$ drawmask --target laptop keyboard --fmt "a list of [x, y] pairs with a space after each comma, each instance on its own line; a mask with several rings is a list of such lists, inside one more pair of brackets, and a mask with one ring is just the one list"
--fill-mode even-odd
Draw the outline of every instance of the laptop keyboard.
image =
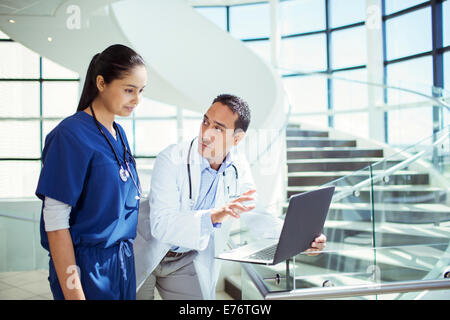
[[267, 248], [261, 250], [253, 254], [248, 256], [249, 259], [264, 260], [273, 260], [277, 248], [277, 244], [274, 244], [274, 245]]

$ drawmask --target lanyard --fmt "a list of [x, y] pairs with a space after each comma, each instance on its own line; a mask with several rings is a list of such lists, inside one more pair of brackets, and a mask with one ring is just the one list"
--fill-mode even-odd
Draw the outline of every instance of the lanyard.
[[126, 182], [130, 176], [138, 192], [139, 196], [135, 196], [138, 201], [143, 195], [142, 191], [140, 187], [136, 182], [134, 178], [126, 157], [127, 153], [128, 153], [133, 164], [136, 169], [136, 163], [133, 157], [129, 151], [124, 141], [120, 131], [117, 126], [117, 124], [113, 121], [113, 127], [116, 132], [119, 136], [124, 149], [123, 160], [126, 166], [125, 170], [112, 144], [107, 136], [101, 127], [99, 122], [96, 117], [95, 112], [90, 104], [90, 109], [92, 113], [95, 123], [100, 132], [106, 140], [114, 154], [117, 163], [119, 167], [119, 175], [122, 181]]

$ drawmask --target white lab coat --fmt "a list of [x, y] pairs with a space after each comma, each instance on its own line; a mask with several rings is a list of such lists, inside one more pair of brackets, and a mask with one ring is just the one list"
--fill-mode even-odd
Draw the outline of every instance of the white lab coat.
[[[201, 234], [201, 215], [207, 210], [193, 211], [199, 193], [201, 174], [200, 169], [201, 157], [198, 151], [198, 139], [194, 140], [192, 147], [190, 159], [191, 166], [192, 196], [193, 202], [189, 198], [189, 185], [187, 165], [188, 152], [191, 141], [169, 146], [158, 155], [154, 166], [149, 199], [150, 209], [145, 201], [141, 203], [138, 226], [138, 233], [134, 245], [137, 285], [138, 290], [143, 282], [153, 271], [173, 245], [195, 250], [199, 252], [194, 260], [194, 264], [199, 280], [202, 293], [204, 299], [214, 299], [216, 283], [218, 279], [220, 268], [220, 261], [214, 258], [226, 248], [226, 244], [229, 236], [232, 220], [228, 219], [223, 222], [221, 228], [215, 228], [212, 234]], [[225, 182], [223, 175], [219, 175], [219, 180], [216, 198], [215, 207], [221, 207], [229, 202], [229, 196], [243, 193], [254, 188], [254, 184], [249, 164], [243, 156], [238, 156], [235, 151], [231, 151], [230, 157], [239, 172], [237, 185], [235, 171], [231, 165], [226, 169]], [[241, 215], [247, 221], [252, 212], [246, 212]]]

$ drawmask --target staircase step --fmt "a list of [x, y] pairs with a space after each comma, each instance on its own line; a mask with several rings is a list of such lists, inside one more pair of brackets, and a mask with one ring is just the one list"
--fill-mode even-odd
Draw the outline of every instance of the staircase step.
[[[369, 172], [339, 171], [308, 171], [306, 172], [292, 172], [288, 173], [288, 186], [319, 186], [341, 178], [345, 176], [349, 176], [346, 180], [348, 183], [353, 185], [369, 178]], [[429, 175], [426, 173], [421, 173], [416, 171], [400, 170], [390, 176], [388, 181], [384, 184], [420, 184], [425, 185], [429, 183]], [[374, 170], [372, 175], [378, 175], [383, 173], [384, 171]]]
[[[437, 225], [450, 221], [450, 206], [445, 204], [433, 203], [418, 203], [414, 204], [410, 203], [374, 203], [374, 213], [372, 213], [372, 204], [368, 202], [362, 203], [337, 202], [331, 204], [328, 214], [327, 219], [342, 221], [372, 221], [379, 222], [383, 221], [388, 222], [409, 225], [432, 224]], [[285, 214], [289, 203], [285, 203], [282, 209]]]
[[296, 147], [356, 147], [356, 140], [339, 140], [324, 138], [316, 138], [310, 137], [312, 138], [302, 137], [303, 138], [297, 137], [286, 137], [287, 148]]
[[306, 159], [329, 158], [351, 158], [355, 157], [359, 158], [364, 157], [372, 157], [383, 158], [383, 150], [375, 148], [364, 148], [342, 147], [328, 147], [324, 148], [287, 148], [287, 160], [296, 159]]
[[365, 235], [368, 243], [355, 243], [358, 244], [369, 244], [369, 241], [372, 241], [373, 231], [375, 227], [375, 240], [376, 246], [393, 246], [416, 245], [447, 244], [450, 236], [450, 221], [444, 222], [437, 226], [433, 224], [407, 225], [388, 222], [381, 222], [373, 224], [371, 221], [343, 221], [327, 219], [324, 228], [323, 232], [327, 237], [327, 241], [341, 242], [349, 236], [354, 236], [358, 234]]
[[235, 300], [242, 300], [241, 282], [241, 278], [240, 275], [230, 275], [224, 278], [225, 285], [225, 289], [224, 291]]
[[[450, 206], [445, 204], [426, 203], [422, 204], [406, 204], [384, 203], [374, 203], [374, 210], [381, 212], [389, 212], [393, 211], [402, 212], [415, 212], [434, 213], [445, 214], [450, 213]], [[332, 202], [330, 205], [330, 211], [338, 211], [342, 210], [344, 212], [361, 211], [372, 210], [372, 205], [369, 203], [354, 203]], [[286, 202], [283, 204], [283, 208], [287, 208], [290, 202]]]
[[[374, 265], [375, 255], [376, 257], [376, 265], [380, 272], [378, 275], [382, 281], [398, 281], [416, 279], [422, 279], [433, 267], [438, 261], [445, 250], [445, 246], [432, 246], [428, 247], [424, 250], [425, 246], [405, 246], [394, 248], [380, 248], [374, 251], [370, 246], [365, 248], [358, 245], [336, 243], [336, 248], [343, 248], [334, 252], [328, 252], [326, 247], [325, 254], [319, 255], [317, 259], [310, 259], [304, 256], [298, 256], [298, 267], [303, 269], [308, 268], [304, 265], [310, 263], [317, 267], [327, 268], [329, 271], [324, 274], [331, 274], [330, 269], [343, 272], [352, 272], [356, 273], [360, 272], [360, 276], [364, 276], [369, 266]], [[327, 241], [327, 247], [331, 247], [335, 244]], [[419, 250], [427, 251], [425, 253], [420, 252], [419, 257]], [[337, 278], [339, 279], [338, 273]]]
[[[387, 203], [436, 203], [445, 201], [447, 198], [447, 191], [436, 187], [431, 187], [428, 185], [373, 185], [373, 199], [371, 199], [371, 190], [370, 186], [360, 189], [359, 194], [355, 194], [347, 197], [347, 201], [354, 203], [355, 202], [371, 202], [372, 200], [376, 203], [382, 202]], [[317, 189], [317, 187], [312, 186], [290, 187], [287, 187], [287, 194], [288, 198], [293, 195]], [[335, 194], [344, 190], [348, 190], [351, 186], [345, 187], [338, 187], [336, 189]]]
[[330, 134], [326, 131], [305, 130], [303, 130], [295, 128], [287, 128], [286, 131], [286, 137], [328, 137], [329, 135]]
[[[323, 159], [303, 159], [287, 160], [288, 172], [311, 171], [339, 171], [343, 170], [348, 171], [352, 170], [355, 171], [360, 170], [368, 166], [383, 160], [383, 158], [345, 158], [341, 159], [329, 158], [325, 158]], [[385, 165], [390, 166], [399, 163], [399, 161], [387, 161]]]
[[431, 203], [427, 204], [422, 203], [416, 204], [379, 203], [374, 204], [374, 213], [372, 213], [372, 205], [369, 203], [335, 203], [330, 206], [330, 210], [328, 214], [328, 218], [335, 220], [362, 221], [370, 221], [374, 220], [377, 222], [383, 221], [395, 223], [410, 224], [428, 224], [432, 223], [436, 225], [450, 220], [450, 207], [444, 204]]

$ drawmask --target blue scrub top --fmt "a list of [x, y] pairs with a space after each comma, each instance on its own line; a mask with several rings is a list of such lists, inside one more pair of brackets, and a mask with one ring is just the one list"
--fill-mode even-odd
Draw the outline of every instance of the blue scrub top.
[[[47, 135], [42, 156], [43, 165], [35, 194], [43, 201], [45, 196], [55, 199], [72, 206], [69, 222], [72, 239], [74, 246], [101, 247], [106, 248], [125, 240], [134, 239], [136, 236], [139, 202], [136, 198], [138, 192], [130, 176], [125, 183], [119, 178], [119, 166], [113, 153], [108, 143], [97, 127], [92, 116], [82, 110], [65, 119], [53, 130]], [[100, 124], [103, 130], [108, 137], [124, 167], [123, 159], [124, 149], [118, 134], [116, 141], [108, 130]], [[45, 231], [42, 213], [40, 228], [42, 246], [49, 251], [47, 235]], [[129, 165], [137, 184], [139, 185], [137, 173], [128, 154]], [[129, 145], [122, 127], [117, 125], [129, 150]]]

